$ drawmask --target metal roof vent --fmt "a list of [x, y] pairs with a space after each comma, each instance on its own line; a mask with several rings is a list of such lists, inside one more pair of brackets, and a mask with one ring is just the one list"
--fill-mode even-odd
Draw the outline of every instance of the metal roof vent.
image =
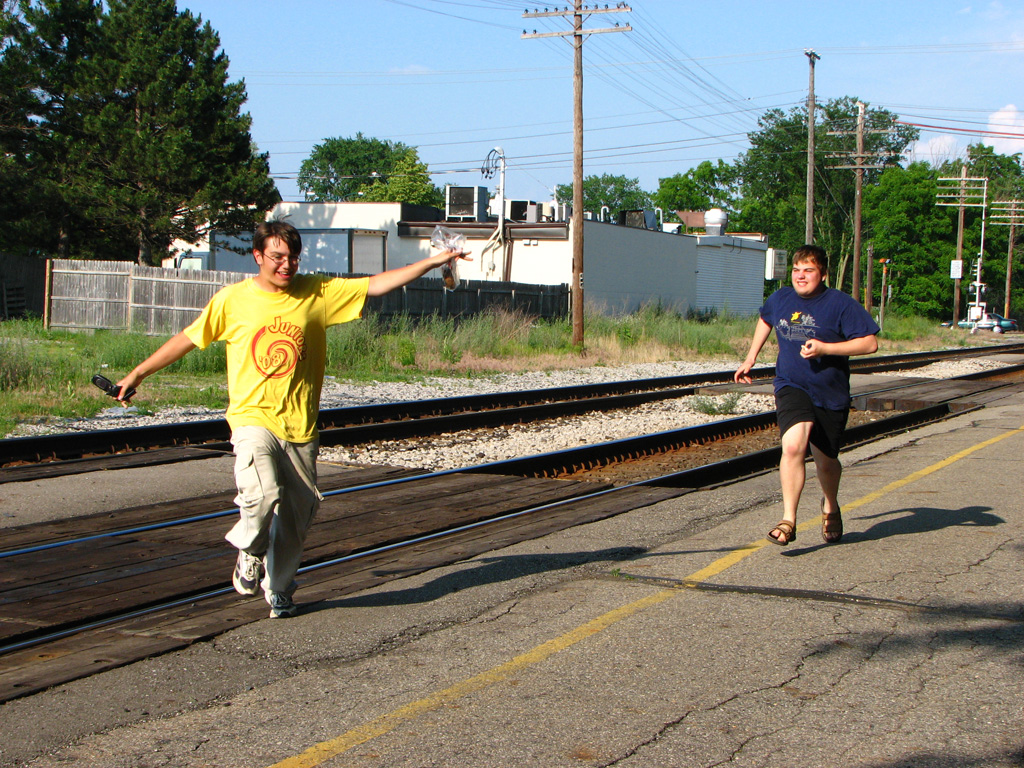
[[727, 214], [721, 208], [713, 208], [704, 213], [704, 222], [707, 235], [718, 236], [724, 235], [728, 220]]

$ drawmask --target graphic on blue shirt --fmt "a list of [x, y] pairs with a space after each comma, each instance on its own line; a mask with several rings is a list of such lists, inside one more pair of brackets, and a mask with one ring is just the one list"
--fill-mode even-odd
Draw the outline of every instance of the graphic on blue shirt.
[[778, 334], [788, 341], [795, 341], [801, 344], [809, 338], [816, 338], [818, 329], [814, 316], [809, 313], [797, 310], [791, 313], [789, 319], [781, 318], [778, 322], [776, 328]]

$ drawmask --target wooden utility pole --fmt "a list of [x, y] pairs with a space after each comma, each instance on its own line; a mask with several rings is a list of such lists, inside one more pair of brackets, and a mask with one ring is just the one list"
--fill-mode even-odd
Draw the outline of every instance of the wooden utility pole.
[[[853, 296], [861, 301], [860, 285], [861, 263], [862, 198], [864, 170], [862, 163], [864, 158], [864, 121], [865, 107], [864, 103], [857, 101], [858, 112], [856, 128], [856, 149], [855, 190], [854, 235], [853, 271], [852, 290]], [[870, 301], [865, 299], [864, 303], [865, 307], [869, 307]]]
[[1009, 231], [1009, 240], [1007, 258], [1004, 303], [1004, 317], [1010, 317], [1012, 278], [1011, 279], [1015, 231], [1015, 225], [1011, 224]]
[[992, 217], [992, 225], [1009, 225], [1009, 242], [1008, 247], [1005, 286], [1004, 317], [1010, 317], [1011, 295], [1012, 282], [1011, 275], [1016, 229], [1017, 225], [1024, 225], [1024, 201], [1015, 199], [1006, 201], [994, 201], [992, 205], [993, 212]]
[[[852, 287], [851, 294], [867, 308], [870, 309], [871, 299], [861, 294], [862, 216], [862, 196], [864, 173], [865, 169], [879, 169], [885, 167], [880, 164], [866, 164], [869, 155], [865, 153], [864, 143], [865, 127], [865, 104], [857, 101], [858, 113], [855, 132], [856, 139], [856, 147], [851, 165], [832, 166], [838, 169], [855, 169], [854, 233], [853, 252]], [[850, 131], [830, 131], [828, 135], [848, 135]], [[889, 129], [869, 131], [873, 133], [888, 133]], [[842, 153], [847, 157], [851, 153]], [[833, 157], [842, 156], [834, 153]]]
[[805, 239], [805, 244], [813, 244], [814, 181], [815, 167], [815, 63], [820, 57], [814, 50], [806, 49], [805, 53], [809, 60], [809, 92], [807, 105], [808, 119], [807, 123], [808, 129], [807, 143], [808, 147], [808, 154], [806, 186]]
[[959, 312], [961, 293], [961, 281], [963, 258], [963, 243], [965, 212], [964, 201], [964, 181], [966, 177], [967, 170], [965, 165], [961, 172], [961, 181], [959, 191], [959, 202], [957, 240], [955, 257], [960, 266], [955, 280], [954, 293], [954, 315], [951, 327], [956, 328], [959, 321]]
[[632, 8], [622, 3], [613, 8], [583, 7], [583, 0], [575, 0], [573, 9], [525, 12], [522, 18], [560, 17], [573, 16], [573, 31], [548, 33], [528, 33], [524, 30], [522, 38], [571, 37], [574, 50], [573, 92], [574, 97], [573, 122], [574, 146], [572, 215], [570, 224], [572, 241], [572, 281], [571, 285], [573, 344], [582, 350], [584, 344], [583, 251], [584, 244], [583, 231], [584, 212], [583, 191], [583, 70], [582, 48], [584, 35], [631, 31], [631, 27], [627, 25], [601, 29], [583, 29], [583, 18], [592, 14], [628, 12]]

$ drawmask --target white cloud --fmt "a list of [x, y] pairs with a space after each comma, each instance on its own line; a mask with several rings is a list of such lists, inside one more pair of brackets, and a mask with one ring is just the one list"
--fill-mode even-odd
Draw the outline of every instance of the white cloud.
[[1012, 103], [995, 112], [989, 118], [988, 129], [996, 134], [1020, 134], [1016, 136], [1003, 136], [997, 135], [985, 138], [984, 143], [992, 146], [997, 153], [1007, 155], [1024, 152], [1024, 113], [1020, 112]]

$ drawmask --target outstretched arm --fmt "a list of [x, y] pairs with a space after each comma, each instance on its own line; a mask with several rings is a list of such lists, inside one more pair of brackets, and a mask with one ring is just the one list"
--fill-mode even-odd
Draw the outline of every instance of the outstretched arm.
[[369, 278], [367, 296], [381, 296], [395, 289], [403, 286], [424, 275], [431, 270], [441, 266], [455, 257], [468, 260], [469, 251], [463, 252], [445, 250], [415, 263], [383, 272]]
[[177, 361], [190, 351], [197, 347], [184, 333], [180, 332], [167, 341], [149, 357], [137, 366], [126, 376], [116, 383], [122, 388], [117, 400], [124, 400], [123, 393], [138, 386], [145, 378]]
[[752, 380], [749, 373], [754, 366], [758, 355], [771, 334], [772, 328], [763, 318], [759, 318], [755, 329], [749, 350], [745, 359], [734, 375], [734, 382], [750, 384]]

